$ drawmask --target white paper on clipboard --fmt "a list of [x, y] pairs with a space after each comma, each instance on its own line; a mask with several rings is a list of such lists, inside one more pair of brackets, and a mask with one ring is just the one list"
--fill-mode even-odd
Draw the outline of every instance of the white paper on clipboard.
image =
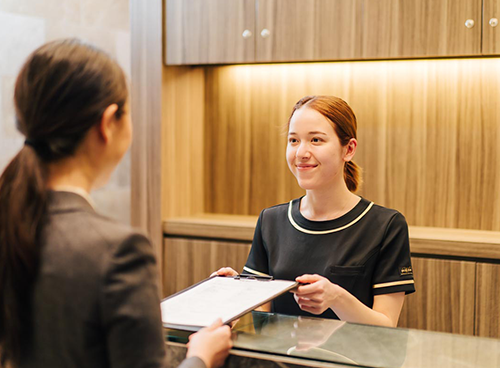
[[195, 331], [212, 324], [217, 318], [221, 318], [224, 323], [228, 323], [240, 317], [244, 314], [273, 299], [296, 286], [298, 282], [283, 280], [260, 280], [243, 278], [223, 277], [216, 276], [205, 280], [168, 298], [164, 299], [161, 303], [162, 320], [164, 327], [185, 330]]

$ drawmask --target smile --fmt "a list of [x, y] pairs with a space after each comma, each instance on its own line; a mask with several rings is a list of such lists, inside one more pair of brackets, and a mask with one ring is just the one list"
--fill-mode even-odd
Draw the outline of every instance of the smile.
[[296, 168], [300, 171], [304, 171], [313, 169], [317, 167], [319, 165], [308, 165], [302, 164], [300, 165], [296, 165]]

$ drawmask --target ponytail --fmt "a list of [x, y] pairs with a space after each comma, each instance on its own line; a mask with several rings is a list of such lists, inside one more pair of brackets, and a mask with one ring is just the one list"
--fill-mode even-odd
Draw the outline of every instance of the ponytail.
[[349, 190], [354, 193], [358, 190], [362, 182], [361, 177], [361, 173], [362, 169], [358, 165], [352, 161], [347, 161], [344, 166], [344, 180]]
[[40, 252], [39, 245], [40, 229], [46, 209], [47, 198], [46, 181], [46, 170], [33, 148], [25, 145], [10, 163], [0, 177], [0, 329], [0, 366], [4, 366], [8, 360], [16, 364], [21, 356], [22, 344], [30, 334], [28, 330], [30, 325], [30, 302], [32, 285], [37, 272]]

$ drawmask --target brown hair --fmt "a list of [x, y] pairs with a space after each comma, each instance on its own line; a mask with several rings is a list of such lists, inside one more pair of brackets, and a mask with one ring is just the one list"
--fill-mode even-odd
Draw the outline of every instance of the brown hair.
[[[331, 123], [340, 141], [343, 146], [347, 145], [351, 138], [356, 138], [357, 125], [357, 121], [354, 113], [348, 104], [343, 100], [337, 97], [331, 96], [306, 96], [299, 100], [294, 106], [288, 122], [288, 126], [295, 111], [305, 106], [315, 110], [327, 118]], [[361, 169], [357, 164], [352, 161], [347, 161], [344, 166], [344, 179], [348, 189], [352, 192], [356, 192], [359, 188], [361, 184]]]
[[17, 128], [26, 138], [25, 145], [11, 161], [0, 177], [0, 366], [10, 363], [18, 364], [27, 339], [30, 335], [31, 296], [32, 288], [37, 273], [40, 254], [40, 237], [47, 206], [47, 164], [72, 155], [92, 126], [99, 123], [106, 108], [113, 103], [118, 105], [116, 117], [121, 118], [128, 94], [125, 76], [120, 67], [103, 52], [76, 39], [69, 39], [47, 43], [32, 53], [22, 68], [16, 81], [14, 95]]

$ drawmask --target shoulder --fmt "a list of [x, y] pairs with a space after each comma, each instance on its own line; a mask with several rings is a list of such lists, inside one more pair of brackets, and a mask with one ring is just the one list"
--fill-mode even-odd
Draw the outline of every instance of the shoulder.
[[286, 218], [289, 208], [290, 203], [299, 199], [294, 199], [293, 201], [280, 204], [266, 208], [265, 209], [261, 211], [260, 218], [263, 219], [269, 220], [273, 219]]
[[388, 226], [407, 226], [406, 220], [403, 214], [396, 210], [379, 205], [373, 203], [373, 205], [369, 212], [369, 217], [371, 221], [375, 221], [377, 224], [382, 225], [384, 224]]
[[61, 211], [50, 214], [48, 221], [44, 229], [44, 250], [45, 254], [53, 256], [68, 265], [73, 265], [77, 264], [79, 268], [93, 269], [97, 272], [104, 273], [115, 262], [117, 258], [146, 257], [149, 262], [155, 263], [154, 253], [149, 239], [140, 231], [124, 224], [85, 208], [76, 208], [68, 211]]

